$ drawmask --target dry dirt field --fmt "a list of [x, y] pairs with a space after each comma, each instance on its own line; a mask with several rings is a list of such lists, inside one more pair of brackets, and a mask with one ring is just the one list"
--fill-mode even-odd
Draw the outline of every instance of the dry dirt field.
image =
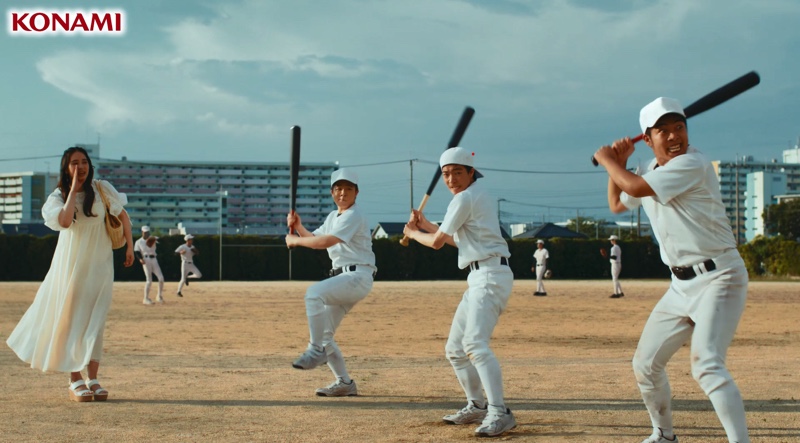
[[[112, 395], [107, 403], [76, 403], [68, 401], [66, 374], [43, 374], [19, 361], [4, 341], [35, 295], [39, 283], [0, 283], [0, 366], [0, 442], [34, 442], [447, 442], [473, 440], [473, 426], [445, 426], [440, 417], [463, 406], [462, 392], [442, 352], [451, 318], [466, 282], [381, 282], [345, 319], [337, 335], [361, 396], [340, 399], [315, 397], [314, 390], [333, 380], [327, 366], [309, 371], [292, 370], [290, 363], [305, 348], [308, 335], [302, 294], [310, 282], [192, 282], [180, 300], [173, 295], [177, 284], [167, 283], [167, 304], [156, 306], [141, 305], [141, 283], [117, 283], [108, 321], [100, 377]], [[518, 427], [498, 440], [528, 442], [639, 442], [650, 433], [650, 423], [634, 381], [630, 361], [646, 317], [666, 287], [667, 281], [623, 281], [626, 297], [609, 300], [610, 281], [549, 281], [547, 297], [532, 297], [535, 281], [517, 281], [508, 307], [491, 341], [503, 368], [507, 403], [517, 416]], [[799, 442], [800, 433], [800, 283], [753, 282], [746, 310], [728, 357], [729, 366], [743, 393], [753, 442]], [[727, 441], [711, 406], [691, 376], [687, 347], [682, 348], [669, 365], [673, 389], [676, 431], [682, 443]]]

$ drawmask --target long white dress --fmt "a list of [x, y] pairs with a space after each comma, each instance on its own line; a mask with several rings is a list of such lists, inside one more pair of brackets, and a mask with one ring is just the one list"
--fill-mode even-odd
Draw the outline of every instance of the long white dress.
[[101, 183], [110, 204], [110, 213], [118, 216], [127, 202], [127, 195], [118, 193], [107, 181], [98, 181], [92, 184], [95, 192], [95, 200], [91, 210], [97, 217], [86, 217], [83, 212], [83, 192], [78, 194], [76, 200], [76, 218], [69, 228], [63, 228], [58, 222], [58, 215], [66, 203], [58, 189], [50, 195], [42, 209], [45, 225], [60, 232], [50, 268], [31, 305], [7, 340], [7, 344], [22, 360], [43, 371], [76, 372], [86, 367], [91, 359], [99, 361], [102, 354], [104, 326], [111, 303], [114, 274], [111, 241], [105, 229], [104, 219], [105, 209], [97, 189], [97, 182]]

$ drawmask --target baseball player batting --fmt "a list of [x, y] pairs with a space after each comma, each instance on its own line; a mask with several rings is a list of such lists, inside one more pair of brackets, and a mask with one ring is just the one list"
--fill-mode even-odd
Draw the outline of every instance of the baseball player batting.
[[142, 237], [135, 242], [134, 247], [134, 254], [141, 264], [142, 264], [146, 279], [143, 303], [145, 305], [152, 305], [154, 302], [149, 298], [149, 294], [152, 283], [152, 275], [155, 274], [159, 283], [158, 290], [157, 303], [164, 303], [163, 294], [164, 278], [157, 259], [156, 252], [156, 245], [157, 237], [151, 235], [150, 226], [141, 226]]
[[670, 358], [687, 341], [691, 341], [691, 370], [694, 378], [711, 401], [730, 442], [750, 443], [742, 397], [725, 364], [727, 350], [733, 338], [745, 306], [748, 284], [748, 275], [736, 244], [721, 198], [718, 181], [712, 165], [702, 152], [690, 145], [684, 110], [675, 99], [661, 97], [643, 107], [639, 118], [644, 140], [656, 156], [642, 176], [626, 170], [627, 160], [635, 150], [631, 138], [623, 138], [596, 151], [594, 158], [608, 171], [608, 202], [612, 212], [617, 213], [642, 206], [650, 220], [664, 262], [672, 271], [671, 285], [655, 307], [645, 325], [633, 359], [635, 376], [653, 426], [653, 434], [641, 443], [678, 442], [673, 430], [670, 384], [665, 369]]
[[285, 239], [288, 248], [299, 246], [315, 249], [327, 249], [333, 268], [328, 279], [312, 285], [306, 291], [305, 300], [310, 336], [308, 347], [291, 365], [297, 369], [312, 369], [326, 362], [336, 378], [330, 385], [316, 390], [316, 395], [336, 397], [358, 395], [356, 383], [348, 373], [342, 353], [334, 338], [336, 330], [345, 316], [356, 304], [367, 296], [372, 289], [374, 276], [377, 271], [368, 220], [355, 201], [359, 191], [357, 174], [347, 169], [340, 169], [333, 173], [331, 179], [331, 194], [337, 208], [329, 214], [321, 227], [312, 232], [305, 228], [298, 213], [291, 211], [287, 217], [287, 224], [296, 235], [288, 234]]
[[461, 147], [454, 147], [441, 154], [440, 163], [443, 181], [454, 196], [440, 226], [428, 221], [419, 210], [413, 210], [404, 230], [405, 235], [425, 246], [438, 250], [446, 244], [458, 247], [458, 266], [462, 269], [469, 268], [468, 285], [454, 316], [446, 346], [446, 354], [467, 397], [467, 405], [459, 411], [443, 417], [444, 423], [457, 425], [480, 423], [473, 433], [480, 437], [495, 437], [517, 426], [514, 415], [504, 402], [502, 375], [499, 363], [489, 345], [491, 335], [508, 301], [513, 283], [513, 274], [509, 267], [509, 252], [507, 243], [501, 236], [497, 212], [493, 209], [496, 201], [476, 180], [482, 176], [474, 167], [472, 153]]

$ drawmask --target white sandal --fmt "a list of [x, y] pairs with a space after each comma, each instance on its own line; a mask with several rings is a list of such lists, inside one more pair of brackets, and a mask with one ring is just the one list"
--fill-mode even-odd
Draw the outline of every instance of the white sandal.
[[[107, 400], [109, 393], [105, 388], [100, 387], [97, 390], [89, 391], [93, 393], [93, 397], [95, 401], [103, 401]], [[97, 379], [92, 379], [88, 381], [87, 386], [90, 390], [93, 386], [101, 384]]]
[[[86, 383], [82, 380], [78, 380], [69, 384], [70, 398], [72, 401], [81, 402], [88, 402], [93, 400], [93, 395], [92, 391], [86, 388]], [[76, 389], [84, 385], [84, 389], [78, 390]]]

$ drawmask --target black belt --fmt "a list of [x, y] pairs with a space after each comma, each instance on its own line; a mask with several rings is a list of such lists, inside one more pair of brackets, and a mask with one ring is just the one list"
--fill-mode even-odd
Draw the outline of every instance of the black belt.
[[[346, 266], [332, 269], [329, 272], [329, 276], [333, 277], [338, 275], [341, 274], [346, 271], [353, 272], [357, 270], [357, 265], [348, 265], [350, 266]], [[374, 278], [376, 274], [376, 272], [372, 272], [373, 278]]]
[[[684, 267], [672, 267], [671, 270], [675, 277], [681, 280], [690, 280], [696, 277], [697, 273], [693, 266], [686, 266]], [[705, 268], [706, 272], [710, 272], [716, 269], [716, 264], [711, 258], [701, 263]]]
[[544, 264], [536, 264], [537, 268], [539, 266], [544, 266]]
[[[479, 269], [479, 261], [473, 261], [475, 262], [471, 262], [469, 266], [471, 271], [475, 271]], [[500, 257], [500, 265], [509, 266], [508, 259], [504, 257]]]
[[144, 255], [145, 258], [156, 258], [156, 255]]

